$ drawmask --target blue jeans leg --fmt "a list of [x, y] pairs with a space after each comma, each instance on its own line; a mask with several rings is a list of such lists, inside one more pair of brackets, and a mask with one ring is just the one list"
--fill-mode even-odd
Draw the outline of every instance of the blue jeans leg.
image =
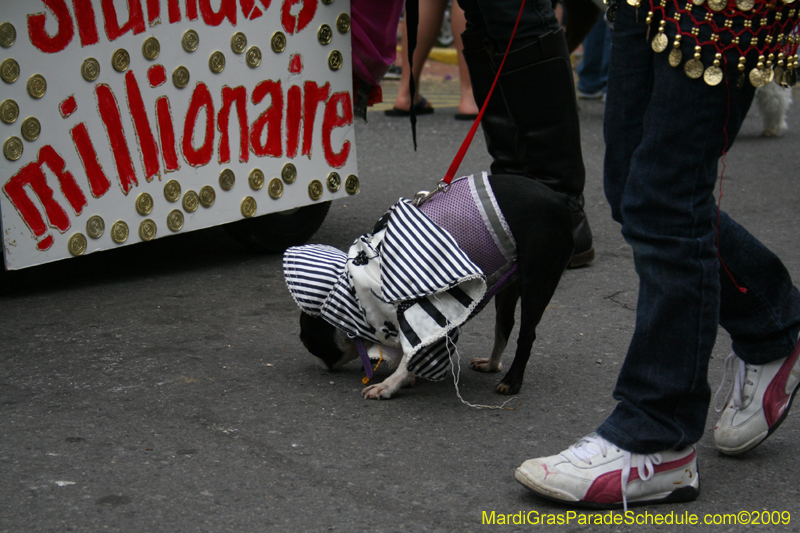
[[[751, 357], [761, 347], [770, 345], [770, 361], [789, 354], [774, 355], [796, 335], [800, 307], [786, 269], [761, 244], [724, 214], [719, 214], [720, 251], [728, 268], [748, 287], [748, 300], [761, 300], [762, 312], [782, 320], [768, 320], [771, 335], [741, 312], [747, 305], [731, 299], [736, 288], [721, 268], [717, 254], [717, 211], [714, 194], [719, 158], [735, 137], [751, 103], [754, 89], [748, 84], [736, 89], [736, 57], [725, 63], [725, 81], [714, 88], [686, 76], [681, 68], [670, 67], [665, 53], [655, 55], [646, 39], [648, 25], [623, 1], [617, 13], [613, 35], [604, 131], [607, 144], [604, 183], [614, 219], [621, 223], [623, 236], [632, 248], [640, 282], [635, 331], [614, 392], [618, 405], [598, 431], [603, 437], [634, 453], [651, 453], [696, 442], [702, 437], [710, 398], [706, 371], [720, 321]], [[741, 243], [747, 243], [748, 255], [734, 253]], [[704, 52], [703, 63], [709, 66], [714, 57]], [[781, 278], [778, 282], [762, 284], [762, 280]]]
[[605, 90], [607, 82], [610, 51], [611, 47], [610, 30], [602, 13], [596, 23], [583, 41], [583, 59], [577, 68], [578, 80], [577, 86], [579, 91], [585, 94], [594, 94]]

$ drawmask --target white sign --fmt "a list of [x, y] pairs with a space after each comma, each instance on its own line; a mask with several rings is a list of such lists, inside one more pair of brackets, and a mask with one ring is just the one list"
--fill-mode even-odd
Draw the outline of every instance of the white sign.
[[0, 0], [0, 179], [0, 204], [6, 269], [16, 269], [293, 208], [356, 193], [358, 188], [353, 120], [349, 0]]

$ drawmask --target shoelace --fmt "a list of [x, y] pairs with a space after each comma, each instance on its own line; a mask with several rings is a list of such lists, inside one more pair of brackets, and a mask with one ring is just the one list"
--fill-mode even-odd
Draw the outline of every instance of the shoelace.
[[[732, 398], [735, 409], [742, 409], [744, 406], [743, 390], [745, 385], [753, 385], [753, 383], [747, 376], [749, 371], [754, 371], [750, 367], [733, 352], [726, 358], [723, 379], [717, 392], [714, 399], [714, 408], [717, 413], [721, 413]], [[732, 376], [732, 383], [729, 391], [726, 395], [723, 405], [720, 407], [718, 401], [718, 397], [725, 387], [728, 380], [728, 373], [730, 372]]]
[[623, 453], [623, 466], [621, 474], [621, 489], [624, 511], [627, 512], [627, 486], [632, 465], [638, 469], [639, 478], [643, 481], [651, 480], [655, 472], [655, 466], [662, 463], [663, 459], [661, 453], [647, 454], [636, 454], [622, 449], [607, 441], [594, 432], [570, 447], [570, 451], [575, 457], [591, 466], [591, 459], [599, 453], [602, 457], [606, 458], [610, 446]]

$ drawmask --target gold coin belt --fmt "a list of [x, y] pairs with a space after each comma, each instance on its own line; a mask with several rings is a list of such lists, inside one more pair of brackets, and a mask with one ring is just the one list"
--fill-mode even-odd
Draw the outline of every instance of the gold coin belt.
[[[649, 27], [650, 45], [656, 53], [667, 52], [669, 64], [676, 68], [681, 67], [688, 77], [696, 79], [702, 78], [709, 86], [716, 86], [724, 80], [725, 64], [738, 55], [736, 86], [741, 87], [747, 79], [756, 88], [773, 81], [784, 87], [796, 85], [798, 70], [798, 45], [800, 41], [800, 0], [650, 0], [651, 4], [645, 20]], [[704, 63], [701, 58], [703, 50], [713, 50], [713, 60], [707, 55]], [[641, 0], [627, 0], [632, 6], [640, 7]]]

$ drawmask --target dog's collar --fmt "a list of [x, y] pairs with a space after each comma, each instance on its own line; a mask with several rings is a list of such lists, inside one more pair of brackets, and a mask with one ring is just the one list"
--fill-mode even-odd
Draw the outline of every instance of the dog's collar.
[[367, 376], [367, 378], [372, 379], [373, 375], [373, 371], [372, 364], [368, 356], [366, 348], [363, 341], [360, 337], [355, 337], [354, 340], [358, 353]]

